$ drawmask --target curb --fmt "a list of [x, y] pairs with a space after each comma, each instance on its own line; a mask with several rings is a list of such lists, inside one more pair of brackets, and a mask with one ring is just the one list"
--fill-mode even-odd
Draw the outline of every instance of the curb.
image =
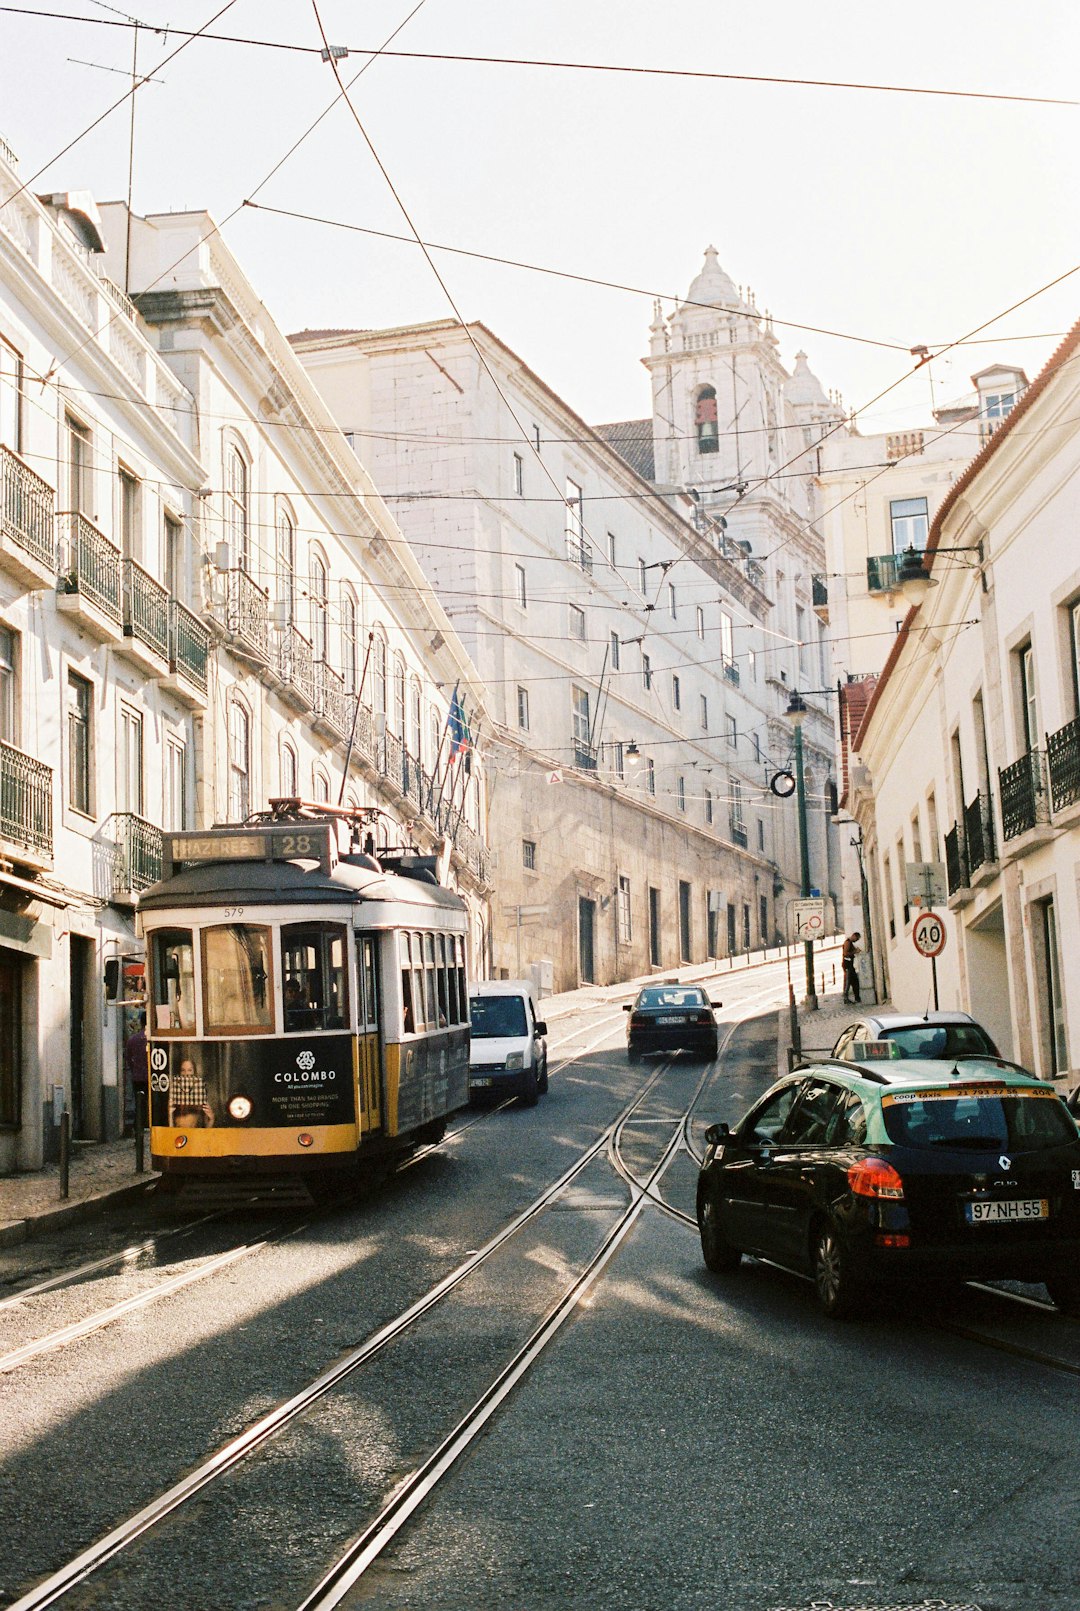
[[133, 1184], [99, 1192], [78, 1201], [60, 1204], [55, 1208], [24, 1219], [11, 1221], [0, 1226], [0, 1247], [18, 1245], [67, 1221], [74, 1223], [90, 1218], [104, 1206], [133, 1201], [153, 1188], [157, 1183], [157, 1175]]

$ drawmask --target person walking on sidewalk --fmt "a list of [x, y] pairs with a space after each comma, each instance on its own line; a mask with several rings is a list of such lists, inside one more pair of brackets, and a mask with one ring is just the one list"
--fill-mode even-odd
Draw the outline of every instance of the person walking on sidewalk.
[[861, 1003], [860, 985], [856, 962], [856, 957], [860, 954], [861, 948], [857, 943], [861, 937], [860, 931], [855, 931], [845, 938], [842, 950], [842, 968], [844, 984], [843, 998], [845, 1002]]

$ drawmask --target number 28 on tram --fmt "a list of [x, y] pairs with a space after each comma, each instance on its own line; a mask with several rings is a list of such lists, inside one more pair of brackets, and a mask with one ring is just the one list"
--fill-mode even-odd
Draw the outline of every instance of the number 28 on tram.
[[448, 1115], [468, 1101], [467, 913], [460, 897], [425, 874], [405, 876], [362, 854], [337, 855], [333, 825], [305, 823], [166, 835], [164, 879], [139, 897], [149, 965], [148, 1020], [151, 1144], [154, 1166], [171, 1180], [312, 1174], [349, 1167], [360, 1157], [440, 1137]]

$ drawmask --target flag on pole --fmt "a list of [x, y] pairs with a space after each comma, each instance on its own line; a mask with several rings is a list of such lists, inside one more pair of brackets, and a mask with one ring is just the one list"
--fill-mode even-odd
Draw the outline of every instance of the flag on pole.
[[460, 754], [468, 759], [471, 743], [471, 735], [464, 711], [464, 703], [459, 696], [458, 685], [455, 685], [448, 716], [447, 725], [450, 741], [448, 757], [448, 763], [452, 764]]

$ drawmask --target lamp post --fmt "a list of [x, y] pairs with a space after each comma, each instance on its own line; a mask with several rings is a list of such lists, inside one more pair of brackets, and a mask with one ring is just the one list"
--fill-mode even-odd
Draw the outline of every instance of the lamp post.
[[[793, 691], [784, 715], [794, 729], [794, 756], [800, 856], [801, 895], [806, 899], [810, 894], [810, 879], [802, 732], [802, 725], [808, 713], [807, 706], [798, 691]], [[805, 940], [804, 945], [806, 980], [806, 1001], [811, 1010], [817, 1010], [818, 1003], [815, 989], [812, 940]]]

